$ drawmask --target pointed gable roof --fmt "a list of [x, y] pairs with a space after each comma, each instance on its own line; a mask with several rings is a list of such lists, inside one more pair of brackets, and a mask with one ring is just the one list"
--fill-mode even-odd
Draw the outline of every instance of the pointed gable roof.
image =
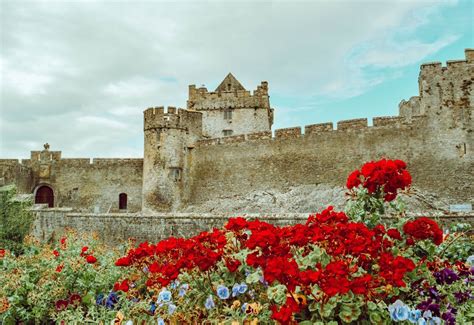
[[245, 92], [245, 89], [239, 81], [230, 73], [229, 73], [215, 90], [217, 92], [226, 92], [240, 90], [244, 90]]

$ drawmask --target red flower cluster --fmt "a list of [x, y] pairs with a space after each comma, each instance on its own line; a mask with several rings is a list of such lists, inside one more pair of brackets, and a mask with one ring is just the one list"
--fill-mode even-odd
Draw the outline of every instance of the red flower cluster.
[[82, 299], [80, 295], [78, 294], [73, 294], [67, 299], [63, 300], [59, 300], [55, 302], [55, 307], [57, 311], [60, 311], [68, 308], [68, 306], [72, 306], [76, 307], [80, 305], [82, 301]]
[[91, 252], [88, 252], [88, 246], [83, 246], [81, 250], [80, 256], [85, 258], [86, 262], [90, 264], [93, 264], [97, 262], [97, 258], [93, 256]]
[[203, 232], [198, 235], [188, 239], [171, 237], [154, 245], [147, 242], [141, 243], [137, 248], [129, 250], [127, 256], [121, 257], [116, 261], [115, 265], [124, 267], [131, 266], [139, 267], [141, 269], [146, 268], [148, 272], [147, 286], [153, 286], [157, 284], [165, 286], [177, 278], [180, 272], [188, 271], [197, 268], [203, 272], [207, 271], [215, 267], [216, 263], [221, 260], [224, 252], [224, 247], [227, 242], [224, 231], [215, 229], [211, 232]]
[[119, 291], [128, 292], [129, 290], [129, 283], [127, 279], [126, 279], [121, 282], [116, 282], [113, 287], [114, 292], [115, 291]]
[[279, 322], [283, 325], [290, 324], [292, 323], [292, 315], [300, 310], [300, 307], [293, 297], [287, 297], [287, 299], [285, 305], [284, 305], [279, 308], [275, 305], [273, 305], [269, 308], [272, 310], [272, 314], [271, 318]]
[[348, 177], [346, 185], [349, 190], [360, 185], [367, 189], [372, 194], [383, 194], [386, 201], [391, 201], [395, 199], [399, 189], [403, 190], [409, 187], [412, 181], [410, 173], [406, 169], [406, 163], [400, 160], [391, 160], [383, 159], [378, 161], [365, 163], [360, 170], [353, 171]]
[[414, 239], [421, 240], [427, 239], [431, 239], [436, 245], [440, 245], [443, 241], [443, 233], [436, 222], [429, 218], [425, 217], [421, 217], [413, 221], [407, 221], [403, 227], [403, 231]]

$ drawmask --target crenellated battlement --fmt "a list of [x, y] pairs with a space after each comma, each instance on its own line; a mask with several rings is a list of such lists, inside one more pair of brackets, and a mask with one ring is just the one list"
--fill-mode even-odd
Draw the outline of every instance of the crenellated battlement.
[[270, 109], [268, 90], [268, 82], [263, 80], [252, 93], [244, 88], [230, 72], [216, 89], [217, 90], [209, 92], [206, 87], [203, 86], [198, 88], [194, 85], [190, 85], [188, 95], [187, 108], [194, 110], [222, 110], [238, 108], [261, 108]]
[[218, 145], [239, 143], [257, 141], [263, 140], [267, 141], [290, 140], [300, 138], [309, 138], [314, 136], [346, 133], [348, 138], [354, 136], [350, 133], [357, 132], [369, 132], [372, 130], [384, 129], [413, 128], [422, 125], [426, 119], [426, 115], [420, 115], [410, 119], [400, 116], [384, 116], [372, 118], [372, 126], [368, 126], [368, 118], [363, 118], [337, 121], [337, 129], [334, 128], [334, 124], [331, 122], [307, 125], [304, 128], [304, 135], [301, 127], [284, 128], [275, 130], [275, 134], [273, 137], [271, 132], [261, 132], [242, 135], [198, 140], [196, 144], [198, 147], [203, 146], [211, 146]]
[[202, 125], [202, 113], [188, 110], [171, 106], [167, 107], [166, 112], [164, 106], [154, 107], [149, 108], [144, 111], [144, 130], [167, 128], [165, 129], [177, 129], [198, 131]]

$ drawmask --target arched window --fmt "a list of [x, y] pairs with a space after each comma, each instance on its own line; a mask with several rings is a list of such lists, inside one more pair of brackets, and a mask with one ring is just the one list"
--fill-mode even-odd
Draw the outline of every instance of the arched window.
[[46, 185], [42, 185], [36, 190], [35, 201], [36, 204], [48, 204], [48, 207], [52, 208], [53, 206], [54, 208], [54, 194], [52, 188]]
[[119, 209], [122, 210], [126, 210], [127, 208], [127, 195], [126, 193], [123, 193], [119, 194]]

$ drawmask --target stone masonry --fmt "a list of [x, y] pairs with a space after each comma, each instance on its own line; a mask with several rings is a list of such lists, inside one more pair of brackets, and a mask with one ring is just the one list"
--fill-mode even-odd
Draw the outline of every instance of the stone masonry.
[[[40, 189], [47, 186], [54, 195], [53, 209], [42, 208], [36, 211], [45, 233], [51, 233], [51, 227], [68, 226], [66, 220], [75, 220], [73, 225], [83, 229], [100, 227], [103, 220], [113, 220], [122, 213], [133, 216], [132, 221], [146, 233], [149, 221], [140, 226], [140, 221], [155, 215], [160, 220], [185, 212], [189, 214], [224, 213], [278, 213], [285, 221], [290, 213], [313, 213], [316, 206], [307, 201], [288, 200], [288, 193], [294, 196], [333, 190], [339, 193], [349, 172], [366, 161], [383, 158], [404, 159], [412, 173], [414, 190], [422, 197], [431, 197], [427, 206], [434, 206], [437, 211], [447, 211], [449, 204], [473, 203], [474, 163], [473, 112], [474, 49], [466, 49], [464, 60], [448, 61], [446, 66], [439, 62], [422, 64], [419, 76], [419, 94], [399, 104], [399, 116], [375, 117], [370, 128], [366, 118], [330, 123], [322, 123], [276, 130], [272, 137], [273, 112], [269, 100], [268, 83], [264, 81], [251, 93], [230, 73], [212, 93], [204, 87], [189, 86], [189, 96], [186, 109], [152, 107], [144, 110], [144, 159], [63, 159], [60, 151], [49, 151], [49, 144], [43, 151], [32, 151], [30, 160], [0, 159], [0, 184], [16, 183], [19, 193], [30, 193], [41, 200]], [[126, 196], [126, 208], [118, 201], [121, 194]], [[183, 222], [182, 229], [198, 229]], [[200, 222], [207, 224], [204, 217], [199, 217]], [[64, 218], [59, 224], [55, 218]], [[44, 221], [48, 217], [56, 220]], [[322, 198], [315, 193], [314, 198]]]

